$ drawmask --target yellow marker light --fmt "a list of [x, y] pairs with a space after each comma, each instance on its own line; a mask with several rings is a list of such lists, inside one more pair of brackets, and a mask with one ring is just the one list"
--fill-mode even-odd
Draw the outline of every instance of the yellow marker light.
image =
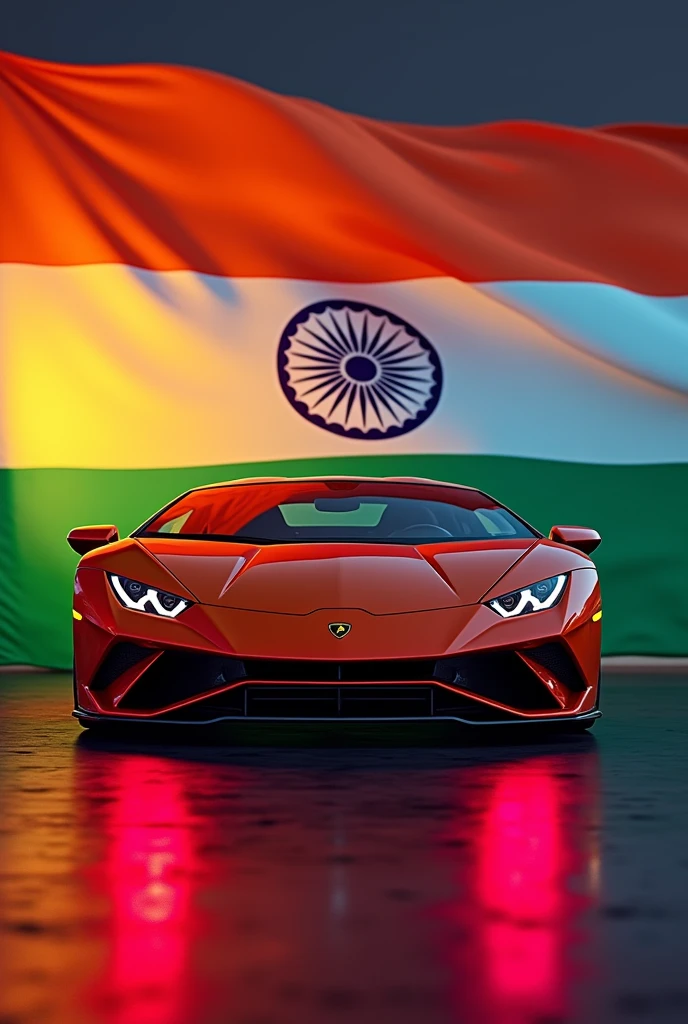
[[73, 608], [73, 618], [78, 621], [81, 621], [83, 618], [82, 614], [77, 611]]
[[598, 622], [602, 617], [602, 611], [599, 611], [592, 616], [592, 621], [594, 622]]

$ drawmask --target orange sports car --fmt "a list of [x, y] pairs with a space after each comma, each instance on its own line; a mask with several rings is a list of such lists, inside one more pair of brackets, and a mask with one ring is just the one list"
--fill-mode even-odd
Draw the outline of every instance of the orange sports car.
[[600, 542], [599, 533], [580, 527], [553, 527], [548, 539], [481, 489], [417, 478], [318, 477], [253, 479], [200, 487], [174, 500], [124, 540], [113, 525], [73, 529], [67, 540], [82, 557], [77, 570], [74, 595], [75, 715], [84, 726], [141, 721], [193, 725], [229, 720], [452, 720], [469, 725], [558, 723], [576, 731], [590, 727], [598, 716], [601, 602], [597, 573], [589, 554]]

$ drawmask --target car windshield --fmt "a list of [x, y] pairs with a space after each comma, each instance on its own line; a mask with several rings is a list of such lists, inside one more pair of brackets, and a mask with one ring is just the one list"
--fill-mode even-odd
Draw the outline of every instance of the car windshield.
[[536, 533], [512, 513], [481, 492], [467, 488], [433, 485], [344, 481], [336, 481], [230, 485], [197, 490], [179, 499], [142, 527], [135, 535], [210, 540], [224, 540], [263, 544], [309, 542], [407, 543], [411, 544], [537, 537]]

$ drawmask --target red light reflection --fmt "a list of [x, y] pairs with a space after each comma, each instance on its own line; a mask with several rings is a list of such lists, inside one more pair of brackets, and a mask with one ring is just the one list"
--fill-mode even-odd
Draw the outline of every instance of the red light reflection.
[[156, 758], [129, 756], [112, 760], [111, 768], [116, 796], [109, 819], [110, 842], [107, 850], [106, 883], [111, 902], [112, 943], [110, 960], [100, 994], [107, 1002], [107, 1019], [114, 1024], [173, 1024], [187, 1018], [184, 1011], [194, 855], [190, 821], [181, 787], [172, 764]]
[[[575, 760], [575, 768], [555, 757], [474, 769], [472, 781], [479, 781], [481, 812], [471, 831], [475, 858], [461, 884], [462, 898], [452, 907], [452, 917], [467, 925], [475, 939], [468, 948], [457, 948], [462, 963], [455, 965], [456, 976], [463, 979], [461, 990], [455, 990], [459, 1018], [489, 1024], [525, 1024], [538, 1019], [566, 1019], [575, 985], [586, 965], [576, 964], [571, 952], [581, 939], [581, 914], [594, 896], [595, 863], [594, 832], [589, 827], [598, 812], [590, 769], [596, 765], [596, 752], [585, 752]], [[468, 975], [474, 980], [468, 991], [464, 982]], [[573, 808], [584, 809], [576, 816]]]
[[492, 793], [483, 828], [478, 875], [478, 897], [486, 913], [483, 937], [489, 986], [495, 1002], [512, 1007], [514, 1020], [537, 1013], [544, 1015], [559, 1015], [562, 1011], [563, 988], [562, 983], [561, 916], [563, 908], [562, 879], [562, 838], [559, 818], [560, 796], [556, 778], [539, 768], [512, 766], [499, 777]]

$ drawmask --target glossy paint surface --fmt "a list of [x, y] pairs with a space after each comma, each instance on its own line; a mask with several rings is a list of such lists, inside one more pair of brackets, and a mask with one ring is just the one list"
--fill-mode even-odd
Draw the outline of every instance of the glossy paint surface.
[[285, 729], [162, 743], [96, 741], [70, 721], [71, 684], [68, 675], [0, 675], [0, 1020], [30, 1024], [497, 1024], [624, 1024], [637, 1020], [683, 1024], [688, 1012], [686, 981], [688, 765], [688, 679], [644, 677], [604, 679], [604, 716], [592, 736], [521, 743], [490, 737], [487, 743], [367, 730], [324, 731]]
[[598, 547], [601, 541], [600, 534], [595, 530], [587, 528], [564, 526], [553, 526], [550, 532], [550, 539], [560, 543], [567, 544], [586, 553], [590, 553]]
[[67, 542], [73, 550], [82, 555], [101, 546], [116, 542], [118, 538], [118, 529], [113, 525], [98, 525], [73, 528], [67, 536]]
[[[82, 558], [76, 577], [74, 638], [78, 705], [86, 711], [119, 716], [118, 703], [151, 662], [141, 662], [96, 694], [89, 683], [113, 644], [122, 639], [149, 646], [153, 652], [174, 648], [245, 658], [319, 660], [431, 659], [493, 649], [522, 649], [561, 637], [587, 684], [580, 694], [527, 661], [539, 679], [558, 699], [555, 716], [587, 713], [596, 707], [601, 633], [600, 621], [593, 621], [601, 606], [597, 574], [589, 556], [545, 538], [503, 539], [411, 545], [396, 543], [284, 543], [265, 545], [174, 537], [133, 537], [96, 550]], [[107, 580], [112, 572], [177, 595], [192, 603], [177, 619], [165, 618], [122, 607]], [[486, 604], [492, 599], [560, 573], [568, 576], [563, 598], [551, 609], [505, 620]], [[207, 689], [181, 704], [173, 702], [129, 713], [144, 717], [165, 710], [174, 710], [207, 696]], [[386, 483], [423, 496], [443, 489], [432, 485]], [[346, 621], [351, 628], [341, 646], [328, 627], [331, 621]], [[256, 486], [252, 501], [271, 506], [270, 488]], [[356, 481], [332, 480], [328, 486], [355, 489]], [[176, 506], [162, 514], [174, 517]], [[513, 705], [493, 705], [503, 710]]]

